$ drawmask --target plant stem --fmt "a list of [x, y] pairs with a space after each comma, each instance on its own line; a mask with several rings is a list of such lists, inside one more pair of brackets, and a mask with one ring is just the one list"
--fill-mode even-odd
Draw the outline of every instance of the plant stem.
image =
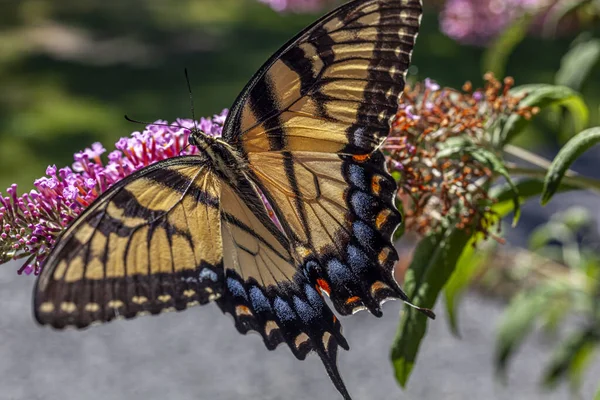
[[[582, 176], [578, 175], [573, 176], [565, 175], [562, 180], [563, 183], [578, 187], [582, 189], [587, 189], [596, 191], [600, 193], [600, 181], [595, 179]], [[510, 174], [534, 177], [544, 179], [546, 175], [547, 171], [545, 170], [520, 167], [512, 166], [508, 166], [507, 169]]]

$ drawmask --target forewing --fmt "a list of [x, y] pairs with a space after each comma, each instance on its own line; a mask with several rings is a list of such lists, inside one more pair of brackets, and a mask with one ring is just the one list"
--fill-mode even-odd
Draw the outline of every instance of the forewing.
[[181, 310], [196, 304], [203, 304], [222, 295], [222, 243], [220, 233], [219, 197], [222, 183], [204, 164], [199, 157], [181, 157], [157, 163], [134, 174], [112, 187], [84, 211], [60, 238], [45, 264], [34, 293], [34, 311], [38, 322], [60, 328], [67, 326], [84, 327], [94, 322], [106, 322], [118, 317], [132, 318], [143, 313], [157, 314], [169, 310]]
[[249, 84], [233, 107], [224, 130], [225, 139], [240, 148], [244, 153], [285, 150], [331, 152], [353, 154], [365, 154], [377, 148], [388, 134], [390, 120], [397, 111], [399, 97], [404, 89], [405, 77], [421, 18], [421, 2], [417, 0], [368, 0], [350, 2], [315, 23], [287, 45], [269, 61]]

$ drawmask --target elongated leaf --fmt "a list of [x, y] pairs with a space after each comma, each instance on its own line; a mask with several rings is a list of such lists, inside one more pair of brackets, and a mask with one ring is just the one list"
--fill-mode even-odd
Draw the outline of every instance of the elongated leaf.
[[532, 15], [526, 15], [518, 19], [499, 36], [494, 41], [487, 49], [484, 54], [482, 60], [482, 72], [492, 72], [497, 76], [504, 76], [507, 63], [510, 55], [519, 43], [521, 43], [526, 36], [532, 20]]
[[591, 361], [595, 344], [593, 333], [589, 331], [577, 331], [561, 343], [553, 355], [549, 365], [544, 372], [543, 384], [553, 389], [559, 382], [563, 378], [568, 377], [574, 387], [580, 386], [582, 376], [586, 368]]
[[551, 287], [542, 287], [530, 292], [521, 292], [513, 298], [503, 315], [497, 334], [495, 361], [497, 372], [504, 374], [509, 359], [535, 325], [537, 318], [543, 314], [548, 299], [552, 298]]
[[465, 247], [458, 261], [454, 272], [444, 287], [446, 310], [451, 331], [455, 336], [460, 337], [457, 318], [457, 306], [463, 293], [484, 264], [489, 259], [493, 246], [481, 247], [482, 234], [477, 234], [471, 238]]
[[578, 9], [586, 6], [597, 0], [564, 0], [556, 3], [550, 8], [549, 13], [546, 17], [543, 28], [543, 32], [545, 36], [555, 35], [560, 22], [566, 15], [574, 12]]
[[[405, 278], [405, 290], [415, 305], [428, 308], [433, 307], [440, 292], [455, 269], [458, 260], [471, 236], [464, 231], [451, 227], [440, 233], [430, 235], [421, 240], [414, 253], [413, 260]], [[411, 308], [405, 308], [391, 351], [391, 357], [397, 381], [404, 387], [409, 378], [416, 359], [420, 344], [426, 332], [427, 320], [425, 316]]]
[[[589, 111], [584, 101], [580, 95], [569, 87], [543, 84], [532, 84], [517, 87], [511, 90], [511, 94], [516, 96], [527, 94], [520, 104], [522, 106], [534, 106], [542, 109], [552, 106], [558, 106], [565, 107], [571, 114], [574, 126], [574, 132], [581, 131], [587, 125], [589, 117]], [[502, 129], [500, 137], [500, 144], [508, 143], [525, 128], [530, 121], [519, 115], [511, 115], [507, 120]]]
[[[505, 216], [507, 213], [512, 211], [513, 201], [513, 189], [506, 183], [494, 187], [489, 191], [490, 197], [495, 198], [498, 202], [491, 208], [501, 216]], [[543, 179], [533, 178], [528, 178], [519, 181], [515, 184], [522, 202], [527, 200], [542, 193], [544, 184]], [[565, 184], [561, 184], [557, 192], [562, 192], [581, 189], [579, 187]]]
[[556, 75], [556, 84], [567, 86], [575, 90], [580, 90], [586, 79], [590, 74], [595, 65], [600, 61], [600, 39], [593, 38], [588, 40], [583, 40], [575, 44], [563, 57], [561, 61], [561, 66]]
[[576, 135], [561, 149], [548, 170], [544, 183], [544, 188], [541, 200], [542, 205], [546, 205], [555, 193], [560, 184], [562, 179], [572, 163], [582, 154], [591, 147], [600, 142], [600, 127], [594, 127], [586, 130]]
[[476, 148], [471, 153], [475, 159], [491, 167], [494, 172], [504, 177], [513, 194], [514, 216], [512, 226], [516, 226], [520, 217], [520, 209], [519, 192], [505, 166], [502, 160], [494, 153], [484, 148]]

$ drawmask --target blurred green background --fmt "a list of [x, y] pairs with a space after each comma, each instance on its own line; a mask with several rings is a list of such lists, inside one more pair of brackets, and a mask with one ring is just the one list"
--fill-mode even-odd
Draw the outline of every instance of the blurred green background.
[[[124, 114], [143, 121], [191, 117], [190, 104], [183, 74], [184, 67], [189, 69], [197, 117], [215, 114], [231, 104], [247, 81], [267, 58], [292, 36], [315, 19], [315, 15], [281, 15], [254, 0], [169, 0], [153, 1], [131, 0], [123, 2], [88, 0], [64, 0], [60, 2], [37, 0], [22, 0], [18, 2], [3, 2], [0, 25], [0, 189], [16, 181], [23, 190], [32, 188], [32, 179], [42, 176], [48, 164], [69, 165], [73, 154], [98, 140], [109, 150], [117, 139], [143, 127], [123, 120]], [[443, 85], [459, 87], [468, 79], [479, 85], [482, 74], [481, 61], [484, 49], [460, 45], [440, 33], [435, 9], [426, 13], [410, 73], [412, 79], [434, 78]], [[509, 58], [507, 73], [515, 77], [518, 84], [553, 82], [562, 56], [568, 49], [573, 36], [552, 40], [527, 38]], [[597, 124], [600, 99], [600, 76], [587, 81], [584, 92], [592, 113], [590, 126]], [[556, 141], [546, 128], [542, 134], [528, 138], [531, 145], [548, 145]]]

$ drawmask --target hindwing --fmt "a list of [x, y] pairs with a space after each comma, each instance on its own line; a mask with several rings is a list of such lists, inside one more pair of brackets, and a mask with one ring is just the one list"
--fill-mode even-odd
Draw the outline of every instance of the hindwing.
[[301, 266], [313, 284], [330, 295], [337, 310], [344, 315], [366, 306], [374, 315], [381, 316], [380, 303], [388, 297], [408, 300], [393, 278], [393, 267], [398, 256], [390, 237], [402, 219], [394, 205], [395, 183], [385, 169], [383, 156], [378, 149], [389, 132], [391, 120], [397, 110], [420, 21], [422, 8], [420, 0], [365, 0], [350, 2], [324, 17], [285, 46], [267, 63], [250, 83], [232, 108], [224, 129], [224, 138], [241, 152], [248, 161], [249, 175], [268, 199], [293, 247]]

